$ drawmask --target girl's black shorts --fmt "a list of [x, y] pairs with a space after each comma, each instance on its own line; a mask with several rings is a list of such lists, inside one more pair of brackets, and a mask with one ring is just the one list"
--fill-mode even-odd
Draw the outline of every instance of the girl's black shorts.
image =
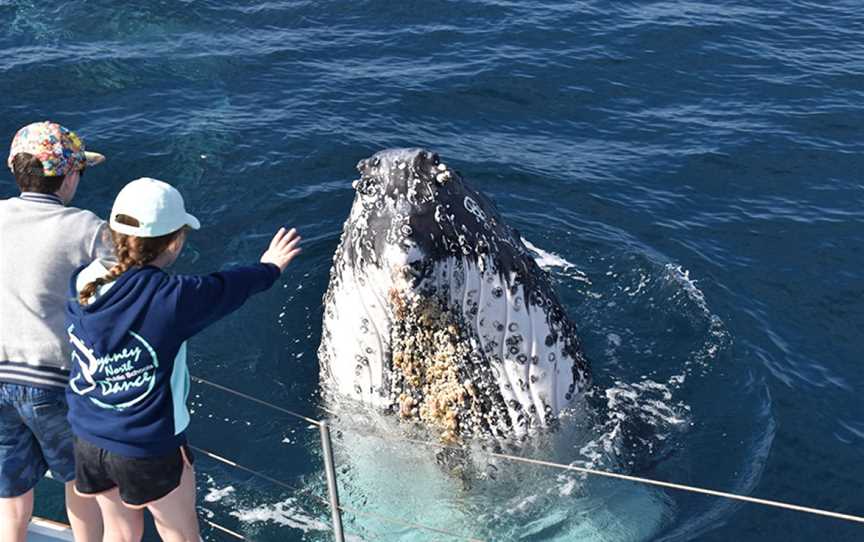
[[194, 458], [185, 443], [175, 451], [163, 456], [148, 458], [136, 458], [124, 456], [108, 451], [76, 437], [74, 441], [75, 471], [75, 489], [78, 494], [84, 496], [94, 496], [118, 488], [120, 497], [124, 504], [134, 508], [142, 508], [153, 502], [166, 496], [180, 485], [183, 469], [187, 464], [191, 467]]

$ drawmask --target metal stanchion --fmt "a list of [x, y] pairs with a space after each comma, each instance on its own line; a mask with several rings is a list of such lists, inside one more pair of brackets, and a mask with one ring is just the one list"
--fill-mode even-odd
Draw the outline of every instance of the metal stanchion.
[[327, 422], [321, 422], [319, 427], [321, 435], [322, 447], [331, 510], [334, 535], [336, 542], [344, 542], [344, 538], [340, 506], [332, 448], [329, 426]]

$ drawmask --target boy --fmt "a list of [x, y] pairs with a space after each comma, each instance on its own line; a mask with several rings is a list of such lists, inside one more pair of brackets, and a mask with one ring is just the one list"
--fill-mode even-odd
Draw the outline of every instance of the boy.
[[66, 206], [73, 199], [85, 168], [103, 162], [103, 156], [85, 151], [85, 146], [75, 133], [58, 124], [46, 121], [28, 125], [18, 131], [12, 143], [7, 163], [14, 175], [21, 193], [18, 197], [0, 201], [0, 541], [24, 541], [33, 507], [33, 488], [49, 468], [55, 478], [65, 483], [66, 507], [76, 541], [98, 541], [102, 535], [101, 516], [93, 501], [77, 496], [73, 491], [74, 467], [73, 444], [64, 392], [69, 372], [70, 355], [64, 325], [64, 307], [69, 278], [77, 267], [98, 257], [112, 258], [105, 234], [106, 224], [91, 212]]

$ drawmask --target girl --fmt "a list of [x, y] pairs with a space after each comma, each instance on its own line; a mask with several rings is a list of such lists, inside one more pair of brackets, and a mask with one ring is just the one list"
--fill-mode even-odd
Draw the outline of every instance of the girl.
[[194, 473], [185, 435], [190, 418], [185, 403], [190, 385], [186, 359], [186, 341], [207, 326], [240, 307], [250, 295], [269, 289], [300, 250], [297, 231], [280, 229], [257, 264], [203, 276], [167, 274], [164, 270], [176, 260], [184, 245], [187, 229], [199, 229], [201, 223], [186, 211], [179, 191], [163, 181], [146, 178], [133, 181], [123, 188], [114, 202], [109, 224], [118, 263], [109, 265], [98, 259], [72, 275], [67, 313], [67, 334], [72, 347], [72, 367], [68, 388], [69, 418], [75, 438], [76, 493], [95, 497], [105, 520], [105, 541], [140, 541], [143, 531], [143, 508], [150, 510], [163, 541], [198, 541]]

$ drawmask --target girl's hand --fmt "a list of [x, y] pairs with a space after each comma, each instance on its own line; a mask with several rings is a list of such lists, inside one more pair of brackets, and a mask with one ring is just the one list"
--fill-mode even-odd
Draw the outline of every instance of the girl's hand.
[[271, 241], [269, 247], [261, 257], [260, 263], [271, 263], [279, 267], [282, 272], [301, 250], [298, 245], [301, 239], [295, 228], [287, 230], [283, 226], [277, 232]]

